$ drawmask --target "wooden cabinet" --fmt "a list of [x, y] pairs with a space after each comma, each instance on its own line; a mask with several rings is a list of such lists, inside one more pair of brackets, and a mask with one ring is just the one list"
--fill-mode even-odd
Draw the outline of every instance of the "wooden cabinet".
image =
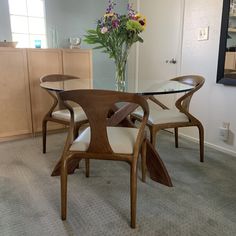
[[28, 77], [27, 62], [26, 51], [22, 49], [1, 48], [0, 51], [0, 115], [0, 138], [18, 135], [28, 134], [32, 133], [31, 110], [30, 103], [29, 82]]
[[[31, 92], [32, 110], [33, 128], [34, 132], [40, 132], [42, 129], [42, 120], [44, 116], [48, 110], [53, 101], [46, 91], [42, 89], [39, 85], [40, 83], [39, 78], [44, 75], [49, 74], [65, 74], [77, 76], [81, 78], [79, 82], [76, 82], [75, 86], [82, 88], [92, 88], [92, 59], [91, 50], [87, 50], [73, 49], [75, 50], [67, 49], [27, 49], [29, 71], [30, 89]], [[57, 124], [53, 122], [48, 122], [48, 129], [54, 129], [63, 128], [64, 126]]]
[[[62, 59], [61, 50], [55, 49], [27, 49], [28, 61], [30, 84], [31, 97], [32, 107], [32, 112], [33, 128], [34, 132], [40, 132], [42, 129], [42, 121], [44, 116], [48, 111], [53, 103], [53, 100], [47, 92], [40, 87], [40, 83], [39, 78], [44, 75], [49, 74], [63, 74], [62, 63]], [[63, 126], [55, 123], [49, 122], [48, 125], [48, 129], [54, 129], [63, 128]]]
[[92, 59], [91, 50], [84, 50], [79, 52], [78, 50], [72, 50], [64, 49], [63, 52], [63, 66], [64, 74], [67, 74], [76, 76], [80, 77], [79, 85], [81, 85], [78, 87], [85, 88], [92, 88]]
[[[57, 74], [55, 73], [74, 75], [80, 77], [79, 86], [81, 88], [92, 88], [92, 54], [91, 50], [74, 49], [70, 50], [64, 49], [20, 49], [0, 48], [0, 110], [1, 114], [0, 119], [0, 139], [4, 140], [4, 138], [16, 135], [37, 133], [36, 132], [41, 132], [42, 120], [52, 103], [52, 99], [49, 94], [40, 87], [40, 77], [47, 74]], [[48, 122], [49, 129], [57, 129], [65, 126]]]

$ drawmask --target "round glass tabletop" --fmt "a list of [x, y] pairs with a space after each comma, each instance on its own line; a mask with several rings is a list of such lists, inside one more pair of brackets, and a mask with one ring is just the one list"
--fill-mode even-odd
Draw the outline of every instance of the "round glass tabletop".
[[[149, 80], [149, 86], [146, 86], [148, 87], [141, 89], [136, 90], [138, 91], [133, 91], [129, 89], [127, 92], [131, 92], [136, 93], [143, 95], [152, 95], [165, 94], [178, 93], [185, 92], [189, 91], [194, 88], [194, 86], [176, 81], [170, 80], [166, 81], [154, 82], [156, 81], [150, 82]], [[81, 87], [81, 80], [79, 79], [75, 79], [71, 80], [62, 81], [58, 82], [59, 81], [52, 82], [43, 82], [39, 84], [42, 88], [50, 90], [59, 92], [62, 91], [79, 89], [83, 89], [83, 87]]]

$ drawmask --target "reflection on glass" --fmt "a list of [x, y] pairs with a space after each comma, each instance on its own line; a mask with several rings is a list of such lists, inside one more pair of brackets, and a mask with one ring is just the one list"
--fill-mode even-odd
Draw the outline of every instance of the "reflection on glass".
[[230, 0], [229, 19], [228, 28], [227, 41], [225, 57], [225, 62], [224, 73], [225, 77], [231, 78], [235, 78], [236, 80], [236, 0]]

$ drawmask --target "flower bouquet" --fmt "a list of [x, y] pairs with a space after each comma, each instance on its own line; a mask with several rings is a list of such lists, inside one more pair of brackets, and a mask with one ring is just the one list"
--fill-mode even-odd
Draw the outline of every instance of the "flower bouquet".
[[115, 63], [116, 69], [116, 86], [118, 91], [125, 91], [125, 76], [127, 60], [130, 48], [136, 42], [143, 42], [143, 39], [139, 35], [145, 28], [146, 24], [146, 20], [144, 16], [141, 15], [133, 10], [131, 5], [128, 3], [127, 10], [127, 15], [121, 15], [115, 12], [114, 8], [116, 4], [114, 1], [109, 0], [109, 4], [103, 17], [97, 21], [97, 25], [96, 29], [88, 30], [84, 41], [90, 44], [95, 44], [99, 45], [93, 49], [103, 49], [103, 52], [108, 53], [110, 58], [113, 58]]

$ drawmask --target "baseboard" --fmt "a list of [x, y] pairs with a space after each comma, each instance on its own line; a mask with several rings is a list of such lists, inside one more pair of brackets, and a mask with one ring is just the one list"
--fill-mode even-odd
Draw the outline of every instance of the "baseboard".
[[[208, 147], [212, 148], [223, 153], [228, 154], [234, 156], [236, 156], [236, 152], [226, 148], [207, 142], [204, 142], [204, 144]], [[184, 134], [183, 133], [179, 133], [179, 136], [194, 142], [198, 143], [199, 141], [198, 139]]]

